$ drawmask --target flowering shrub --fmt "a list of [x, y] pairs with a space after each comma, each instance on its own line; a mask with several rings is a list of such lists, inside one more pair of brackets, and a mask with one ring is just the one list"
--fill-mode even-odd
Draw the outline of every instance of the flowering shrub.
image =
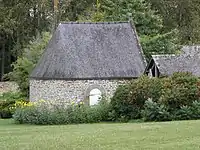
[[9, 110], [13, 113], [15, 113], [16, 109], [21, 108], [29, 107], [34, 105], [34, 103], [32, 102], [20, 100], [16, 101], [10, 108], [9, 106]]
[[25, 99], [22, 95], [22, 94], [17, 92], [15, 93], [11, 92], [7, 92], [0, 95], [0, 118], [11, 118], [14, 111], [11, 111], [11, 107], [13, 107], [16, 101], [20, 99]]
[[68, 124], [89, 123], [94, 123], [107, 120], [110, 109], [109, 104], [105, 101], [100, 102], [100, 104], [92, 107], [86, 105], [82, 102], [77, 103], [73, 101], [70, 103], [65, 103], [54, 101], [45, 101], [41, 100], [43, 101], [25, 103], [21, 102], [16, 102], [15, 107], [16, 105], [15, 110], [16, 110], [13, 116], [14, 119], [16, 123], [37, 124], [43, 125], [64, 124]]

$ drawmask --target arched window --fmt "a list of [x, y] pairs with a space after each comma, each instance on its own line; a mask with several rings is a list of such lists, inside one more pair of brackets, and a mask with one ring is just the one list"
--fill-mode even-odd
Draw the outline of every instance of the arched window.
[[90, 92], [89, 97], [89, 104], [90, 106], [97, 105], [101, 99], [102, 97], [102, 93], [99, 89], [95, 88], [96, 89], [92, 89]]

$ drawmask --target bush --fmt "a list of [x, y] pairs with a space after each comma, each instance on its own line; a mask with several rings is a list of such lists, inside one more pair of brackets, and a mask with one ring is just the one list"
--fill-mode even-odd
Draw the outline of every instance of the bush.
[[65, 124], [70, 124], [91, 123], [96, 123], [102, 121], [107, 121], [108, 117], [108, 113], [110, 110], [109, 103], [102, 101], [99, 105], [93, 106], [92, 107], [81, 104], [75, 104], [71, 105], [65, 104], [59, 105], [48, 101], [46, 102], [30, 103], [25, 106], [21, 105], [23, 107], [18, 107], [15, 112], [13, 116], [14, 119], [16, 123], [36, 124], [41, 125]]
[[200, 119], [200, 101], [195, 101], [190, 105], [192, 106], [182, 106], [181, 108], [174, 111], [174, 120], [185, 120]]
[[135, 106], [139, 108], [140, 109], [142, 109], [146, 100], [150, 98], [151, 99], [153, 99], [153, 101], [157, 102], [161, 96], [163, 87], [162, 85], [162, 81], [158, 78], [150, 78], [146, 76], [143, 76], [136, 80], [133, 80], [130, 85], [130, 91], [131, 91], [128, 98], [128, 102], [133, 106]]
[[128, 99], [130, 92], [130, 86], [128, 85], [120, 85], [116, 90], [113, 97], [111, 99], [111, 107], [112, 111], [109, 114], [110, 120], [115, 120], [122, 121], [124, 122], [129, 120], [130, 119], [136, 119], [140, 117], [140, 115], [139, 111], [137, 107], [135, 107], [129, 103]]
[[3, 93], [0, 97], [0, 100], [13, 101], [20, 100], [18, 99], [22, 99], [26, 98], [22, 96], [24, 95], [20, 92], [5, 92], [7, 93]]
[[192, 115], [192, 119], [200, 119], [200, 101], [194, 101], [191, 106]]
[[141, 110], [143, 109], [145, 101], [149, 98], [152, 98], [155, 102], [159, 101], [159, 99], [162, 93], [162, 88], [163, 88], [161, 80], [157, 78], [150, 78], [146, 76], [143, 76], [136, 80], [132, 80], [129, 84], [121, 86], [118, 87], [111, 100], [112, 111], [109, 116], [112, 116], [113, 120], [120, 120], [127, 121], [130, 119], [137, 119], [141, 118]]
[[[186, 117], [187, 115], [191, 115], [185, 106], [192, 106], [194, 101], [199, 101], [200, 93], [200, 83], [197, 77], [194, 76], [190, 73], [174, 73], [171, 77], [167, 78], [150, 78], [146, 76], [143, 76], [135, 80], [133, 80], [128, 84], [118, 87], [111, 100], [112, 111], [110, 113], [110, 117], [113, 120], [120, 120], [127, 121], [130, 119], [141, 119], [141, 110], [143, 110], [143, 117], [150, 121], [164, 121], [169, 119], [169, 113], [174, 116], [174, 119], [182, 118], [183, 119], [187, 119], [191, 118], [190, 116]], [[153, 103], [144, 104], [149, 99], [153, 100]], [[165, 116], [160, 115], [158, 112], [166, 113]], [[193, 109], [197, 109], [197, 112], [199, 111], [198, 108], [192, 107]], [[157, 115], [158, 118], [154, 118], [153, 115]], [[195, 119], [199, 117], [197, 113]]]
[[174, 114], [173, 119], [176, 120], [189, 120], [193, 119], [193, 114], [192, 110], [190, 106], [182, 106], [182, 107], [174, 111]]
[[173, 111], [169, 111], [169, 109], [165, 108], [167, 107], [163, 105], [152, 101], [153, 100], [149, 100], [147, 101], [146, 101], [144, 106], [144, 110], [142, 110], [142, 116], [145, 122], [146, 121], [162, 121], [179, 120], [185, 120], [200, 119], [200, 101], [195, 101], [190, 105], [192, 106], [181, 106], [181, 108], [174, 109]]
[[173, 110], [174, 109], [178, 109], [184, 106], [191, 106], [191, 104], [195, 101], [199, 100], [199, 96], [200, 86], [198, 85], [199, 81], [197, 77], [194, 76], [190, 73], [174, 73], [171, 77], [164, 79], [163, 80], [163, 84], [164, 88], [162, 90], [162, 95], [160, 99], [160, 102]]
[[[12, 118], [12, 114], [10, 110], [9, 111], [9, 107], [1, 108], [0, 106], [0, 118], [5, 119], [7, 119]], [[0, 105], [1, 105], [1, 104], [0, 103]]]
[[0, 97], [0, 118], [12, 118], [13, 111], [11, 109], [14, 105], [17, 100], [24, 99], [24, 98], [21, 93], [15, 92], [17, 93], [10, 92], [6, 92], [8, 93], [3, 93]]
[[170, 114], [167, 110], [167, 109], [164, 105], [160, 105], [156, 102], [154, 102], [150, 99], [146, 101], [144, 106], [144, 110], [142, 110], [142, 117], [144, 120], [145, 121], [170, 121], [172, 118]]

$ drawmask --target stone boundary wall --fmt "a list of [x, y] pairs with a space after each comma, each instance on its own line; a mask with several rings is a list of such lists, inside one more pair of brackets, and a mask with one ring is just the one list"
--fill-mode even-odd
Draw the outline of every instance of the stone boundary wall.
[[0, 82], [0, 94], [7, 92], [17, 92], [18, 90], [18, 85], [14, 82]]
[[89, 94], [91, 90], [97, 88], [107, 97], [111, 97], [114, 93], [118, 85], [124, 84], [130, 80], [77, 80], [73, 81], [57, 80], [30, 80], [30, 101], [45, 100], [52, 100], [70, 102], [70, 101], [83, 100], [89, 98]]

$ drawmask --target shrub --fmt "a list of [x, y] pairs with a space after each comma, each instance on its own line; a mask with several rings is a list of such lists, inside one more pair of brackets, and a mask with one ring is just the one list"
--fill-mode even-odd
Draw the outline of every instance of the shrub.
[[109, 103], [102, 101], [99, 105], [93, 106], [91, 107], [86, 105], [80, 104], [73, 104], [71, 105], [67, 104], [63, 104], [59, 105], [54, 102], [46, 101], [47, 102], [42, 101], [40, 102], [28, 104], [25, 106], [16, 108], [16, 110], [13, 116], [14, 119], [16, 123], [38, 124], [43, 125], [64, 124], [69, 124], [90, 123], [94, 123], [102, 121], [107, 121], [108, 117], [108, 113], [110, 110]]
[[0, 97], [0, 100], [13, 101], [19, 100], [20, 99], [24, 99], [23, 95], [21, 94], [23, 93], [17, 92], [5, 92], [7, 93], [3, 93]]
[[194, 101], [191, 106], [192, 115], [192, 119], [200, 119], [200, 101]]
[[131, 119], [137, 119], [141, 118], [141, 110], [143, 109], [145, 101], [149, 98], [153, 99], [155, 102], [159, 101], [160, 96], [161, 98], [162, 91], [163, 85], [162, 87], [162, 82], [160, 79], [156, 78], [150, 78], [146, 76], [143, 76], [136, 80], [132, 80], [129, 84], [121, 86], [119, 86], [111, 99], [111, 102], [112, 110], [110, 113], [112, 120], [127, 121]]
[[174, 114], [173, 119], [176, 120], [189, 120], [193, 119], [193, 114], [192, 110], [190, 106], [180, 106], [182, 107], [174, 111]]
[[164, 88], [162, 90], [162, 95], [160, 99], [160, 102], [165, 105], [172, 109], [172, 110], [175, 109], [181, 108], [183, 106], [190, 106], [194, 101], [199, 100], [199, 95], [200, 87], [198, 84], [199, 81], [197, 77], [194, 76], [190, 73], [174, 73], [171, 77], [164, 79], [163, 80], [163, 84]]
[[0, 118], [11, 118], [12, 116], [12, 114], [9, 109], [15, 102], [13, 101], [0, 100]]
[[128, 98], [129, 104], [130, 104], [139, 108], [142, 109], [146, 100], [150, 98], [151, 99], [153, 99], [153, 101], [157, 102], [161, 96], [163, 87], [162, 85], [162, 81], [158, 78], [150, 78], [146, 76], [143, 76], [136, 80], [133, 80], [130, 85], [130, 91], [131, 91]]
[[[0, 118], [5, 119], [12, 118], [12, 114], [10, 110], [9, 111], [9, 107], [1, 108], [0, 106]], [[0, 104], [1, 106], [1, 102]]]
[[167, 111], [167, 109], [164, 105], [160, 105], [156, 102], [154, 102], [150, 99], [146, 101], [144, 106], [144, 110], [142, 110], [142, 117], [144, 120], [145, 121], [169, 121], [173, 118], [169, 115], [171, 114]]
[[21, 93], [15, 92], [17, 93], [10, 92], [6, 92], [8, 93], [3, 93], [0, 97], [0, 118], [12, 118], [13, 111], [11, 109], [14, 105], [17, 100], [24, 99]]
[[146, 121], [162, 121], [179, 120], [185, 120], [200, 119], [200, 103], [199, 101], [195, 101], [190, 105], [192, 106], [181, 106], [181, 108], [173, 109], [173, 111], [168, 111], [169, 109], [165, 108], [167, 107], [163, 105], [152, 101], [151, 100], [147, 100], [149, 101], [146, 101], [144, 106], [144, 110], [142, 110], [142, 116], [145, 122]]
[[111, 107], [112, 111], [109, 114], [110, 120], [118, 120], [122, 121], [123, 119], [123, 122], [128, 120], [131, 119], [135, 119], [139, 118], [140, 114], [138, 108], [135, 107], [129, 103], [128, 99], [130, 92], [130, 86], [128, 85], [120, 85], [116, 90], [113, 97], [111, 99]]

